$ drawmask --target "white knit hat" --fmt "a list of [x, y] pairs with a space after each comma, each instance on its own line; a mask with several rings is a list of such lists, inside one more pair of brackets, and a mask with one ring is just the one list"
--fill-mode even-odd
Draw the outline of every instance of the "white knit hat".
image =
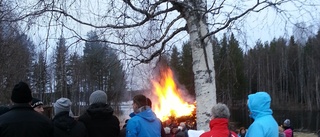
[[90, 105], [96, 103], [106, 103], [107, 101], [107, 96], [105, 92], [100, 90], [96, 90], [98, 91], [95, 91], [90, 95], [89, 100]]
[[283, 122], [284, 126], [289, 127], [290, 127], [290, 119], [285, 119], [284, 124]]
[[61, 98], [57, 100], [54, 104], [54, 114], [56, 115], [61, 112], [66, 111], [68, 111], [69, 112], [71, 108], [71, 104], [72, 104], [70, 100], [67, 98]]

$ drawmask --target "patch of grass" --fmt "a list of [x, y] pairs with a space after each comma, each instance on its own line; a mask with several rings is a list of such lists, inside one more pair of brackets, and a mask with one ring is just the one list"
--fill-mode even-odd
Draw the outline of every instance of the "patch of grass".
[[297, 132], [294, 132], [294, 137], [318, 137], [317, 134], [313, 133]]

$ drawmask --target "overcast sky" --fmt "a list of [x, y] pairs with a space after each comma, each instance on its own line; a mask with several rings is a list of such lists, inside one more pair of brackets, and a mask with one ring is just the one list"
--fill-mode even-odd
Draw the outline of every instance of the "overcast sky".
[[[308, 6], [298, 9], [297, 7], [302, 3], [286, 3], [279, 7], [285, 11], [283, 12], [276, 11], [274, 8], [268, 8], [258, 13], [251, 13], [233, 24], [233, 29], [227, 29], [218, 33], [216, 36], [221, 39], [223, 33], [232, 31], [243, 46], [249, 46], [250, 49], [259, 38], [262, 42], [269, 41], [276, 37], [282, 36], [289, 37], [293, 34], [292, 30], [295, 23], [304, 22], [307, 27], [309, 27], [311, 32], [315, 32], [318, 28], [320, 15], [317, 11], [317, 6]], [[39, 24], [45, 24], [49, 22], [48, 19], [39, 19], [35, 26], [33, 26], [29, 32], [31, 37], [37, 45], [48, 45], [42, 49], [55, 47], [57, 39], [62, 33], [66, 38], [71, 37], [72, 33], [66, 29], [61, 29], [61, 24], [56, 27], [52, 27], [48, 31], [44, 27], [40, 27]], [[66, 5], [61, 5], [69, 12], [75, 12], [75, 16], [85, 21], [97, 23], [96, 24], [108, 22], [107, 20], [101, 20], [96, 17], [90, 17], [90, 15], [99, 14], [99, 11], [105, 10], [109, 3], [98, 0], [92, 0], [88, 1], [74, 2], [71, 7], [67, 2]], [[244, 7], [254, 4], [255, 0], [238, 1], [230, 0], [232, 1], [226, 0], [224, 11], [227, 12], [231, 11], [234, 3]], [[77, 24], [68, 26], [82, 36], [86, 38], [86, 33], [94, 28], [82, 25]], [[73, 44], [72, 49], [80, 49], [84, 42], [75, 44], [74, 45], [75, 39], [69, 39], [67, 44]], [[172, 41], [173, 43], [178, 41], [179, 42], [188, 40], [188, 35], [185, 33], [179, 36], [176, 41]], [[70, 19], [61, 17], [65, 24], [72, 23]], [[320, 6], [320, 1], [312, 1], [312, 3], [316, 3]], [[213, 3], [208, 0], [208, 8]], [[218, 16], [211, 20], [216, 20], [223, 16]], [[185, 21], [181, 21], [180, 25], [185, 25]], [[51, 22], [53, 26], [56, 23]], [[46, 43], [48, 39], [50, 43]], [[308, 5], [308, 2], [303, 3]]]
[[[315, 33], [319, 27], [320, 15], [317, 9], [319, 8], [320, 2], [319, 0], [307, 0], [302, 3], [290, 3], [281, 5], [280, 8], [284, 10], [283, 12], [276, 11], [276, 8], [268, 8], [258, 13], [251, 13], [234, 23], [232, 28], [219, 32], [216, 36], [220, 40], [224, 33], [233, 32], [243, 48], [245, 50], [254, 46], [255, 42], [259, 39], [263, 42], [270, 41], [274, 38], [282, 37], [289, 38], [293, 33], [294, 24], [304, 22], [307, 28], [306, 32], [311, 33]], [[67, 44], [73, 46], [69, 47], [71, 51], [78, 51], [81, 55], [84, 42], [76, 42], [72, 37], [74, 33], [65, 28], [61, 29], [61, 25], [66, 25], [85, 38], [88, 31], [94, 30], [94, 28], [78, 24], [74, 24], [71, 19], [61, 16], [60, 21], [64, 22], [64, 23], [52, 21], [46, 18], [39, 18], [31, 28], [28, 35], [33, 39], [35, 43], [39, 47], [39, 50], [47, 50], [48, 55], [52, 54], [52, 49], [56, 46], [57, 38], [59, 38], [62, 33], [67, 40]], [[74, 1], [70, 7], [70, 3], [63, 3], [66, 5], [60, 5], [70, 13], [74, 12], [75, 17], [85, 21], [91, 22], [100, 25], [109, 22], [114, 22], [111, 20], [104, 20], [99, 18], [100, 12], [108, 10], [109, 2], [102, 0], [92, 0], [88, 1]], [[225, 12], [227, 13], [233, 10], [234, 5], [238, 6], [242, 8], [249, 7], [254, 4], [255, 0], [237, 0], [239, 1], [231, 0], [227, 0], [225, 3], [225, 7], [221, 13]], [[188, 35], [184, 32], [173, 40], [171, 44], [179, 45], [188, 40]], [[209, 18], [209, 21], [215, 21], [223, 18], [223, 15], [212, 18]], [[51, 26], [49, 30], [42, 25], [48, 24], [51, 21], [51, 25], [57, 25], [55, 26]], [[185, 25], [185, 21], [183, 20], [174, 25]], [[120, 12], [122, 10], [123, 6], [116, 3], [114, 4], [118, 6]], [[111, 32], [105, 29], [106, 36], [111, 36]], [[208, 8], [213, 3], [212, 0], [208, 0]], [[310, 2], [316, 3], [316, 6], [312, 5], [308, 6], [309, 1]], [[33, 5], [21, 0], [22, 4]], [[302, 4], [306, 6], [302, 8], [297, 8]], [[140, 76], [149, 75], [147, 74], [137, 74]], [[140, 70], [132, 70], [136, 73]], [[134, 35], [135, 30], [131, 30], [133, 34]], [[148, 65], [144, 65], [144, 67], [151, 67]], [[217, 0], [218, 2], [223, 0]]]

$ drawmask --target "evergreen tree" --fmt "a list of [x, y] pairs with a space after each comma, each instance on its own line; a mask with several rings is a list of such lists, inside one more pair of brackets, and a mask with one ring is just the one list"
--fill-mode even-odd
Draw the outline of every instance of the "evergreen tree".
[[55, 53], [56, 57], [55, 55], [55, 79], [56, 83], [55, 88], [55, 93], [56, 99], [63, 97], [70, 98], [70, 95], [67, 83], [67, 61], [68, 57], [67, 56], [68, 54], [66, 44], [66, 39], [61, 36], [58, 41], [57, 43], [57, 47]]
[[48, 74], [49, 76], [47, 69], [48, 66], [45, 59], [45, 55], [44, 51], [42, 51], [38, 54], [38, 58], [33, 65], [33, 79], [32, 83], [34, 90], [34, 94], [33, 96], [40, 99], [41, 100], [46, 104], [50, 102], [50, 96], [46, 96], [47, 88], [50, 80]]
[[125, 93], [126, 89], [126, 77], [125, 72], [123, 68], [123, 66], [120, 60], [119, 60], [115, 49], [108, 47], [110, 46], [105, 45], [106, 49], [107, 56], [106, 60], [108, 63], [105, 69], [106, 73], [106, 77], [105, 78], [107, 79], [106, 84], [107, 85], [105, 89], [105, 90], [107, 93], [108, 97], [108, 101], [114, 103], [120, 103], [122, 95], [123, 94]]
[[188, 41], [187, 43], [184, 43], [183, 46], [181, 56], [181, 68], [179, 72], [180, 77], [179, 78], [180, 83], [185, 86], [190, 96], [195, 97], [195, 91], [194, 74], [193, 69], [192, 52], [191, 45]]
[[0, 83], [2, 83], [0, 87], [0, 103], [9, 104], [11, 100], [9, 100], [13, 86], [20, 81], [24, 81], [30, 84], [32, 72], [31, 74], [32, 66], [34, 51], [34, 46], [32, 42], [25, 34], [19, 32], [19, 30], [15, 27], [11, 26], [8, 28], [0, 30], [1, 34], [0, 48]]
[[179, 78], [180, 75], [179, 74], [182, 68], [181, 67], [181, 59], [180, 54], [176, 46], [175, 45], [172, 49], [172, 51], [169, 64], [171, 67], [173, 71]]
[[290, 102], [293, 101], [298, 102], [298, 99], [300, 95], [299, 90], [300, 89], [299, 84], [299, 56], [300, 58], [299, 48], [295, 41], [295, 40], [294, 36], [291, 36], [289, 41], [288, 52], [288, 61], [289, 81], [288, 90], [289, 94], [285, 100], [286, 102]]
[[86, 100], [83, 99], [83, 89], [85, 88], [81, 88], [83, 84], [81, 83], [84, 81], [84, 77], [85, 77], [83, 74], [84, 70], [84, 66], [82, 60], [82, 58], [76, 53], [78, 52], [74, 52], [71, 56], [70, 54], [70, 64], [68, 65], [69, 69], [70, 69], [69, 74], [71, 78], [70, 89], [72, 94], [71, 99], [73, 100], [74, 110], [73, 112], [77, 115], [80, 115], [81, 109], [82, 104], [80, 103]]
[[229, 79], [228, 75], [229, 77], [230, 68], [227, 66], [229, 66], [228, 57], [228, 46], [229, 48], [227, 37], [225, 33], [220, 44], [221, 46], [219, 53], [220, 54], [216, 56], [219, 58], [216, 58], [217, 62], [217, 64], [215, 64], [216, 72], [216, 82], [217, 92], [216, 90], [217, 96], [217, 100], [218, 102], [225, 101], [229, 100], [230, 95], [229, 92], [231, 90], [226, 89], [228, 88]]
[[104, 45], [100, 42], [98, 42], [99, 38], [96, 32], [92, 31], [87, 34], [89, 38], [89, 41], [85, 43], [84, 54], [83, 58], [86, 69], [86, 73], [84, 73], [88, 76], [86, 77], [88, 86], [89, 93], [91, 93], [95, 90], [102, 89], [104, 89], [103, 84], [104, 69], [107, 65], [106, 58], [106, 51]]
[[126, 88], [125, 73], [123, 69], [123, 66], [118, 58], [117, 53], [116, 55], [116, 50], [103, 43], [98, 41], [99, 37], [96, 32], [92, 31], [88, 33], [89, 41], [85, 43], [84, 54], [83, 59], [85, 67], [85, 75], [86, 73], [85, 82], [86, 80], [85, 86], [86, 100], [88, 97], [94, 90], [103, 90], [107, 93], [108, 97], [108, 101], [115, 103], [120, 103], [121, 94], [125, 91]]
[[[233, 99], [239, 99], [244, 97], [246, 92], [245, 91], [246, 87], [244, 86], [246, 85], [245, 82], [246, 80], [244, 76], [243, 56], [243, 52], [239, 45], [238, 41], [235, 38], [233, 33], [232, 32], [229, 42], [229, 54], [231, 61], [231, 68], [232, 76], [231, 76], [233, 80], [229, 79], [232, 81], [232, 87], [233, 87], [232, 91], [233, 95]], [[230, 84], [230, 81], [229, 82]]]

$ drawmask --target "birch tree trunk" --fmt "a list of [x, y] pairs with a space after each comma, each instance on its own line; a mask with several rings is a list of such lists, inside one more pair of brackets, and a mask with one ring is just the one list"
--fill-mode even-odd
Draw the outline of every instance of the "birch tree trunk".
[[209, 37], [202, 39], [208, 33], [207, 18], [201, 11], [205, 11], [206, 7], [206, 0], [199, 0], [195, 1], [193, 0], [189, 0], [190, 5], [192, 5], [202, 10], [185, 11], [185, 18], [187, 22], [188, 32], [190, 36], [190, 40], [191, 44], [193, 61], [193, 71], [195, 75], [195, 88], [197, 107], [197, 113], [196, 111], [197, 119], [197, 129], [202, 130], [209, 131], [209, 121], [211, 120], [211, 116], [210, 111], [213, 105], [216, 104], [216, 93], [215, 76], [213, 56], [212, 43]]

